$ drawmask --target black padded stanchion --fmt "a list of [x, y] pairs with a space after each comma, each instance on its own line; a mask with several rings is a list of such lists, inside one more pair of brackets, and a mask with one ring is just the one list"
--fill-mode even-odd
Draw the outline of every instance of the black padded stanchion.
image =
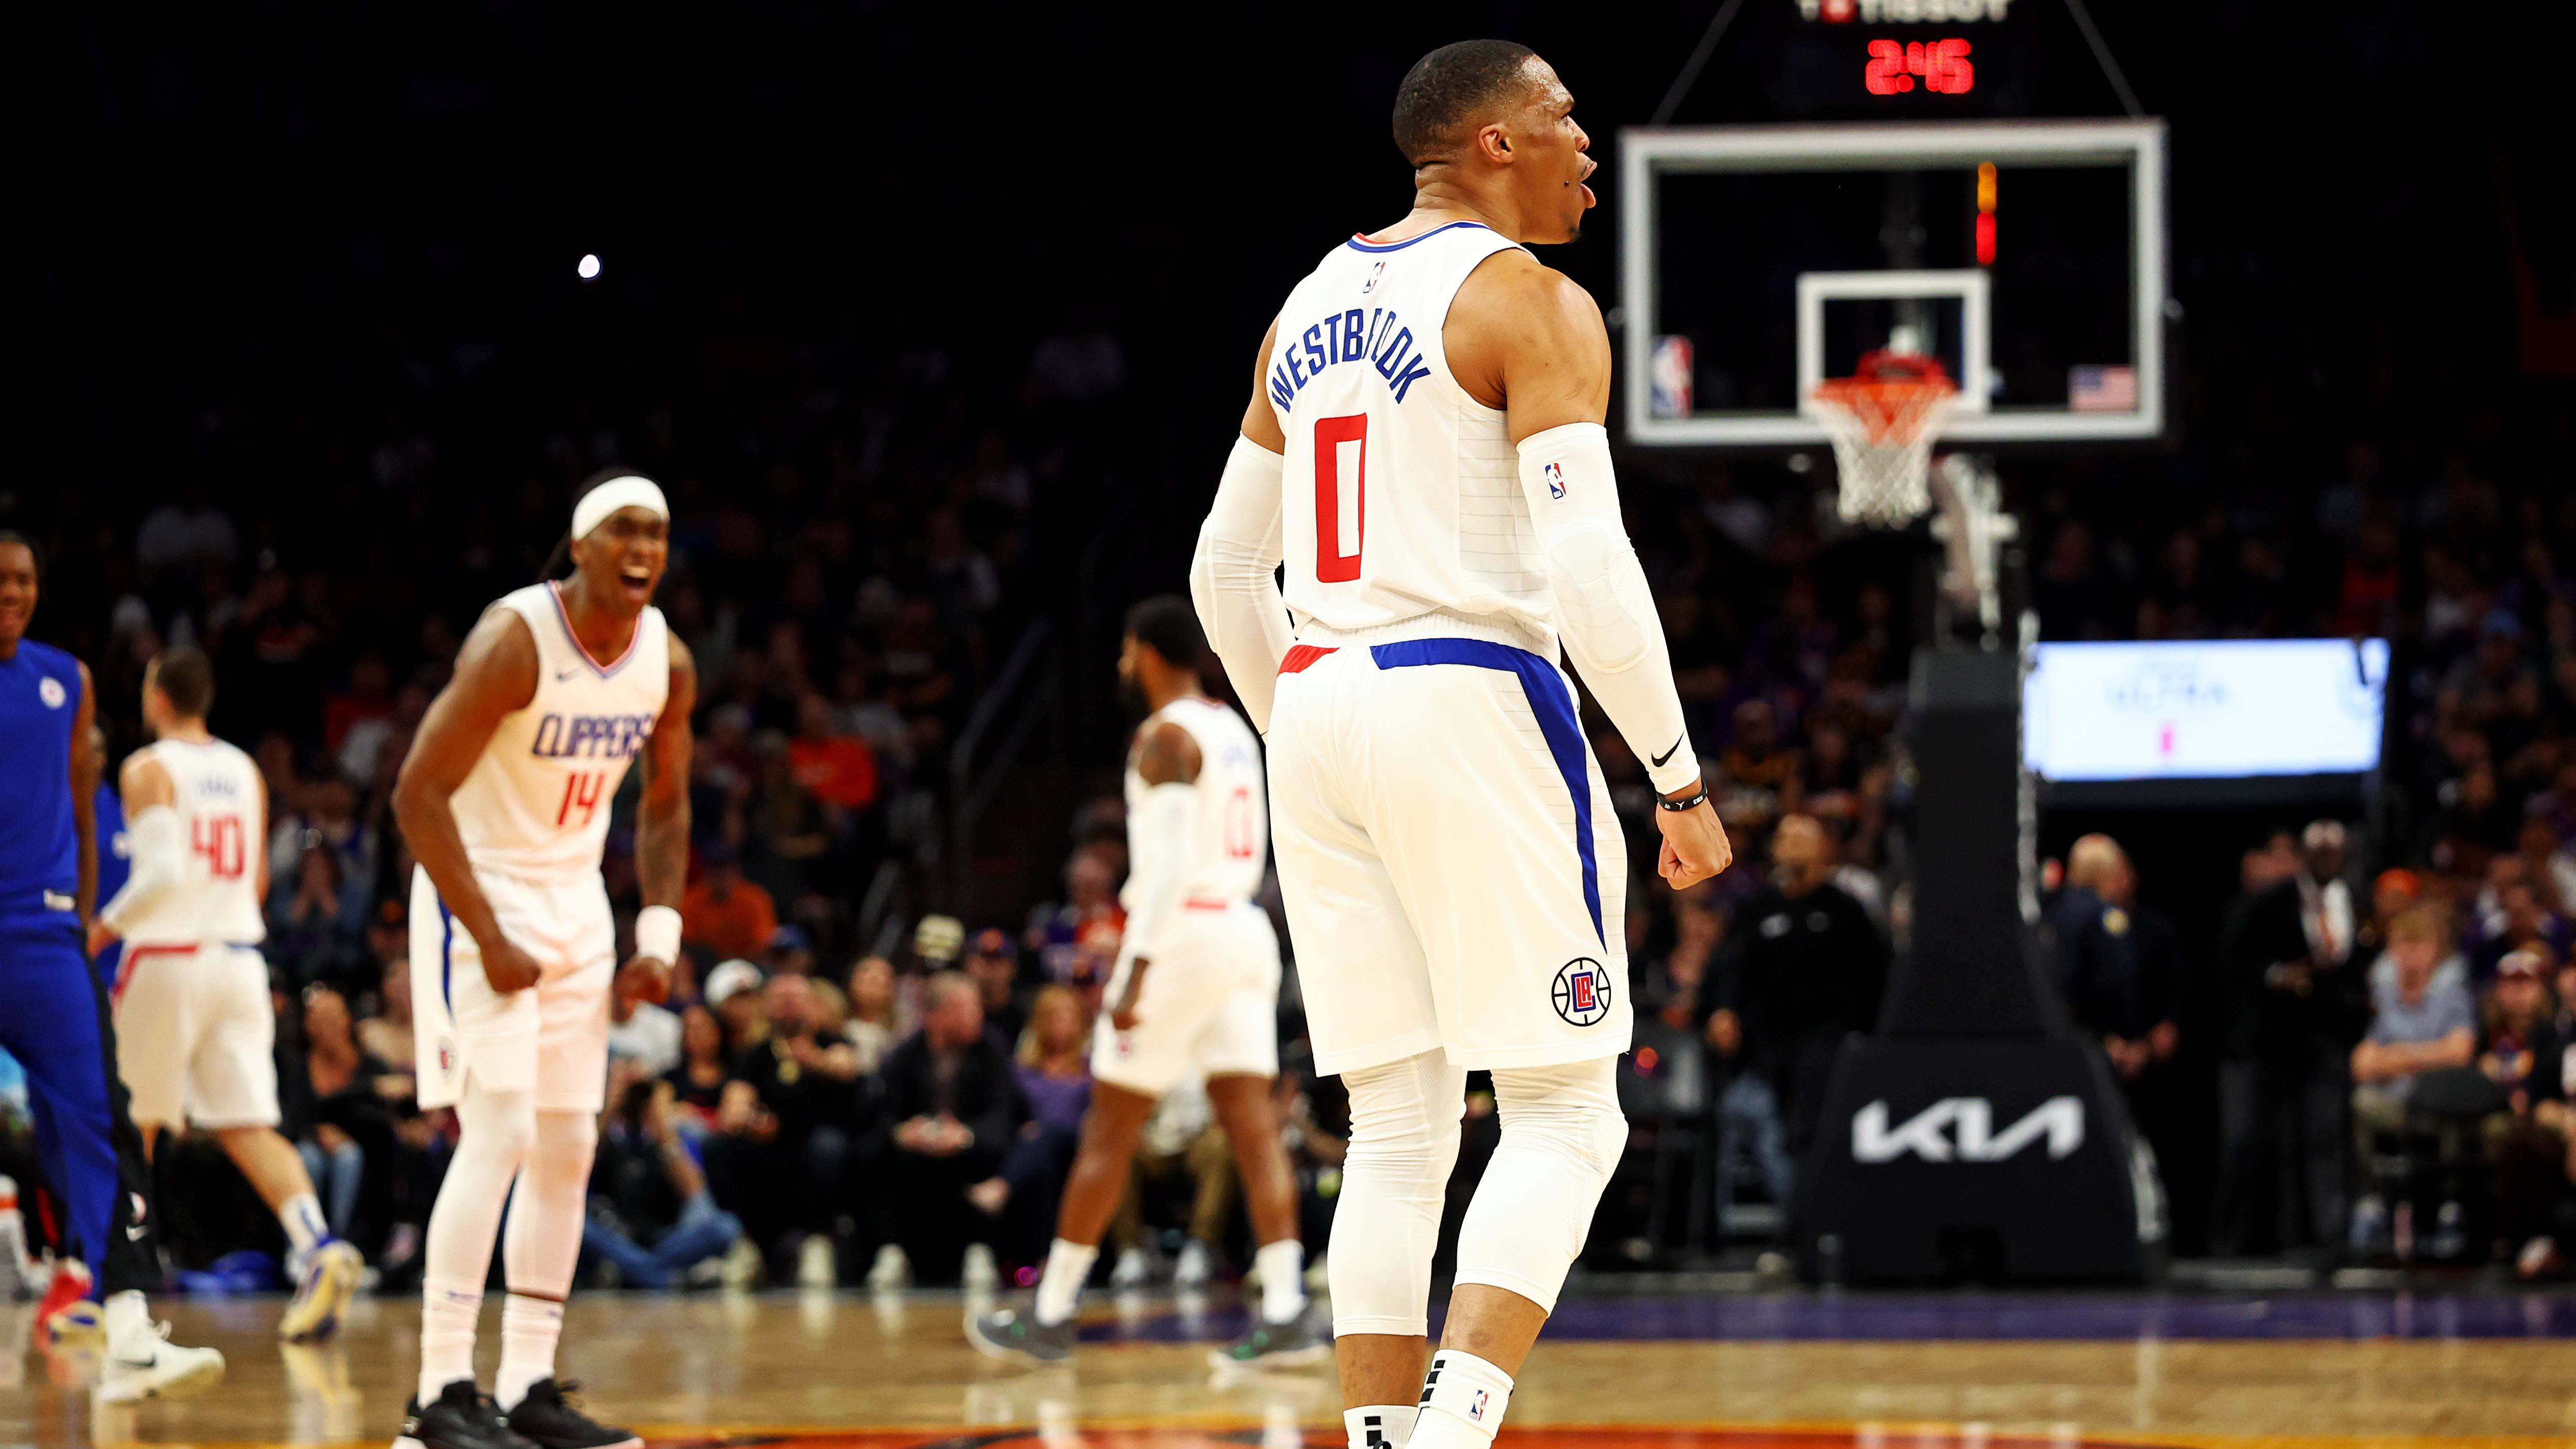
[[2143, 1280], [2154, 1267], [2164, 1235], [2159, 1190], [2105, 1062], [2068, 1024], [2021, 906], [2028, 866], [2019, 739], [2020, 668], [2013, 654], [1924, 651], [1913, 659], [1910, 752], [1915, 773], [1912, 951], [1895, 966], [1876, 1035], [1846, 1042], [1831, 1074], [1817, 1138], [1797, 1186], [1794, 1223], [1802, 1273], [1814, 1280], [1855, 1282]]

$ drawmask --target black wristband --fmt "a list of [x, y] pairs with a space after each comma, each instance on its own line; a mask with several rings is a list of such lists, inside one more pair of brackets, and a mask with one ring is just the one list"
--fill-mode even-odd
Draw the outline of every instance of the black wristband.
[[1709, 792], [1704, 778], [1697, 792], [1690, 796], [1678, 800], [1658, 798], [1656, 804], [1659, 809], [1677, 813], [1687, 811], [1707, 802], [1709, 798]]

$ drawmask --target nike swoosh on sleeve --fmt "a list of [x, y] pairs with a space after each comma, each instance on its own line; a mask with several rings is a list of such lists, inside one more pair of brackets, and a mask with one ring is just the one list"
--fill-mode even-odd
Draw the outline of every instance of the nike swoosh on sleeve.
[[1682, 742], [1682, 737], [1677, 737], [1672, 747], [1661, 754], [1652, 757], [1652, 765], [1659, 768], [1672, 758], [1677, 752]]

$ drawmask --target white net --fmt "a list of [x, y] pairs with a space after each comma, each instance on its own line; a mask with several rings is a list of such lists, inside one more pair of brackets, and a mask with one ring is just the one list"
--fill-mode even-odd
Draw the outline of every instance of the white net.
[[1816, 386], [1812, 402], [1835, 450], [1838, 471], [1837, 509], [1847, 523], [1901, 528], [1927, 512], [1931, 504], [1927, 482], [1931, 447], [1958, 392], [1936, 361], [1908, 354], [1878, 351], [1863, 358], [1854, 377], [1829, 379]]

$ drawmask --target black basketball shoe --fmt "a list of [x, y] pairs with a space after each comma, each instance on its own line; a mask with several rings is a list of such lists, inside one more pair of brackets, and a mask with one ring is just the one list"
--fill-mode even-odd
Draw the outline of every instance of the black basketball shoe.
[[584, 1414], [570, 1396], [579, 1388], [578, 1382], [559, 1382], [550, 1377], [532, 1384], [520, 1402], [505, 1412], [509, 1430], [542, 1449], [643, 1449], [644, 1439], [624, 1428], [601, 1425]]
[[480, 1394], [471, 1380], [456, 1380], [446, 1385], [437, 1398], [424, 1408], [415, 1397], [406, 1404], [404, 1425], [392, 1449], [534, 1449], [528, 1440], [511, 1429], [490, 1397]]

